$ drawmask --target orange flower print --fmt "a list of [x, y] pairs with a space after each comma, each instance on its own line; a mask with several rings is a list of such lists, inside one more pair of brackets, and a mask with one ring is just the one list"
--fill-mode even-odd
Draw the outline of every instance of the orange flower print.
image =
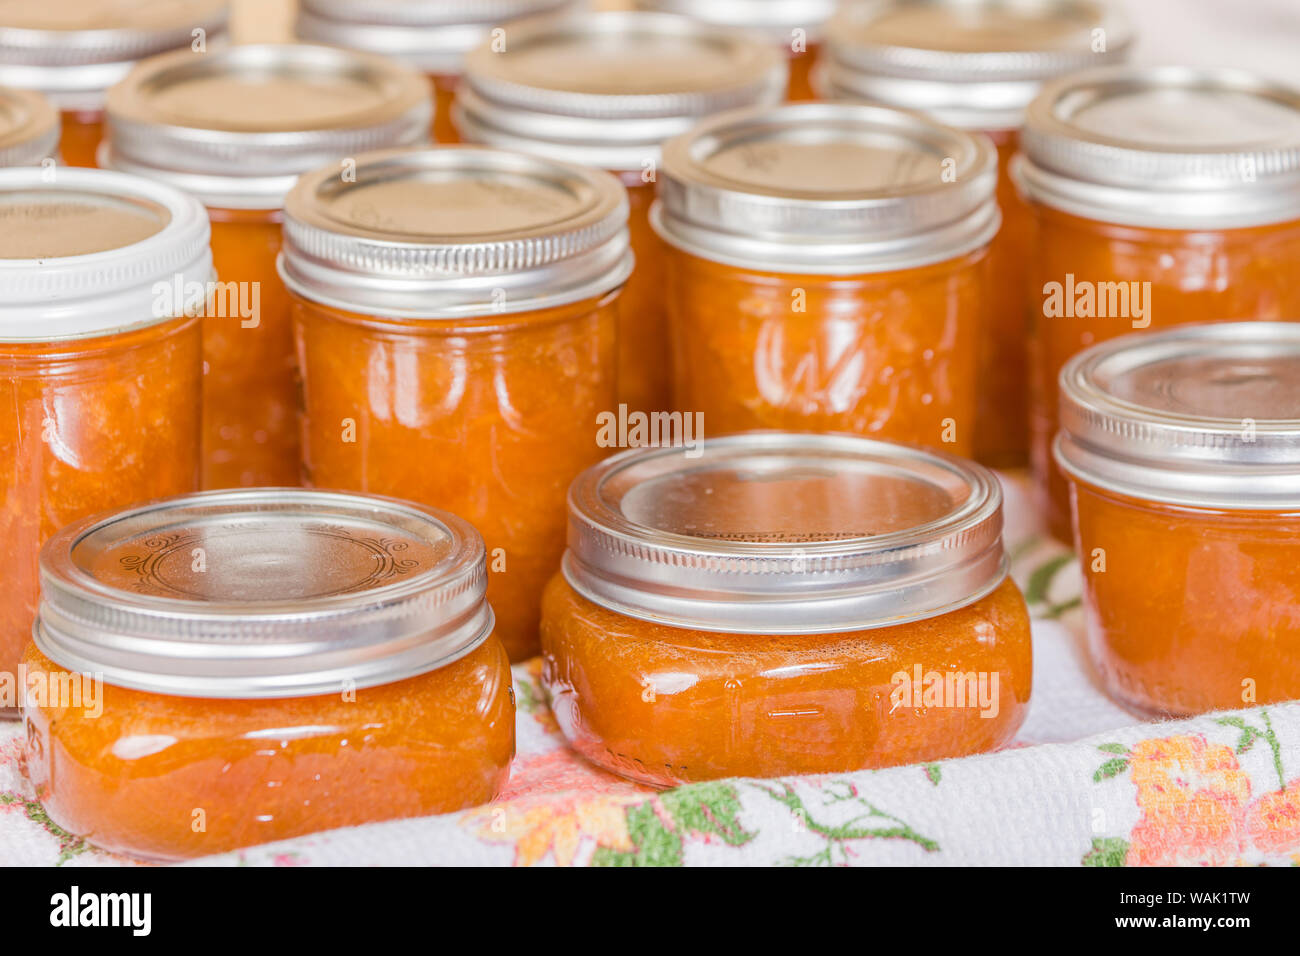
[[570, 866], [579, 863], [582, 852], [600, 847], [623, 852], [632, 851], [633, 843], [628, 830], [626, 806], [646, 801], [643, 795], [593, 795], [579, 791], [559, 798], [553, 795], [533, 801], [519, 801], [507, 806], [487, 806], [467, 813], [463, 824], [475, 829], [479, 838], [488, 842], [515, 844], [515, 866], [530, 866], [543, 862], [549, 854], [557, 865]]
[[1288, 783], [1284, 789], [1267, 793], [1250, 806], [1246, 814], [1245, 827], [1252, 844], [1263, 853], [1273, 855], [1290, 855], [1292, 862], [1300, 866], [1300, 778]]

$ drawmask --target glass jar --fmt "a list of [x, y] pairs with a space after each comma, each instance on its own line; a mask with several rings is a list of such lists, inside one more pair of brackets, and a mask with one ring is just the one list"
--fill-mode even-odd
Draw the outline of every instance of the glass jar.
[[1058, 376], [1066, 361], [1086, 347], [1128, 333], [1212, 320], [1293, 319], [1300, 315], [1300, 275], [1294, 267], [1300, 244], [1300, 92], [1237, 71], [1115, 67], [1089, 71], [1049, 84], [1028, 110], [1022, 156], [1013, 170], [1038, 219], [1028, 276], [1035, 330], [1031, 343], [1031, 456], [1040, 500], [1053, 534], [1068, 540], [1070, 527], [1066, 481], [1051, 459], [1051, 442], [1057, 430]]
[[1087, 628], [1092, 655], [1106, 689], [1119, 702], [1145, 715], [1178, 716], [1297, 699], [1300, 685], [1300, 324], [1250, 322], [1210, 324], [1127, 336], [1092, 347], [1068, 362], [1061, 374], [1061, 427], [1055, 455], [1070, 483], [1076, 542], [1082, 561]]
[[[0, 673], [13, 674], [30, 633], [37, 600], [37, 554], [42, 542], [62, 525], [102, 509], [194, 490], [198, 479], [200, 359], [200, 322], [157, 291], [179, 277], [183, 284], [207, 282], [211, 271], [207, 220], [197, 202], [169, 188], [115, 173], [60, 168], [52, 180], [42, 168], [0, 169], [0, 501], [0, 556], [6, 570], [0, 609]], [[11, 716], [18, 702], [0, 699], [0, 711]]]
[[723, 113], [666, 144], [652, 223], [670, 248], [666, 289], [674, 358], [674, 405], [701, 414], [711, 433], [754, 428], [841, 431], [930, 445], [966, 455], [973, 444], [976, 395], [976, 350], [983, 297], [987, 294], [986, 250], [998, 226], [996, 152], [988, 138], [943, 127], [917, 114], [867, 105], [797, 104]]
[[24, 768], [53, 822], [107, 850], [158, 860], [190, 858], [378, 820], [445, 813], [488, 802], [502, 789], [514, 751], [514, 703], [509, 666], [484, 595], [484, 549], [480, 536], [461, 518], [389, 499], [291, 489], [224, 490], [165, 500], [75, 524], [51, 538], [41, 554], [42, 598], [32, 643], [26, 651]]
[[598, 417], [615, 409], [615, 296], [631, 270], [625, 190], [607, 173], [532, 156], [476, 147], [368, 153], [357, 158], [355, 181], [342, 182], [332, 166], [304, 176], [288, 197], [281, 271], [291, 292], [305, 407], [304, 474], [309, 484], [389, 494], [455, 510], [482, 531], [489, 550], [489, 596], [498, 612], [497, 630], [513, 660], [535, 654], [541, 591], [563, 552], [565, 490], [574, 476], [606, 453], [598, 443]]
[[670, 408], [670, 360], [664, 303], [664, 249], [648, 223], [663, 140], [687, 130], [701, 116], [734, 106], [780, 102], [784, 91], [785, 61], [758, 37], [665, 14], [615, 12], [585, 13], [537, 19], [511, 28], [507, 51], [498, 53], [489, 41], [468, 54], [456, 108], [456, 123], [466, 141], [517, 149], [609, 170], [623, 180], [631, 199], [630, 233], [637, 264], [619, 302], [618, 402], [644, 414]]
[[4, 88], [0, 88], [0, 167], [21, 166], [40, 166], [44, 161], [58, 159], [59, 123], [58, 113], [44, 96], [36, 92]]
[[71, 3], [8, 3], [0, 11], [0, 85], [43, 92], [61, 112], [62, 135], [59, 150], [64, 161], [71, 166], [93, 167], [103, 128], [105, 91], [127, 73], [134, 63], [153, 55], [182, 48], [202, 52], [222, 37], [227, 25], [229, 0], [194, 0], [183, 4], [172, 0], [136, 0], [130, 3], [75, 2]]
[[1025, 5], [1001, 0], [943, 0], [928, 3], [888, 0], [880, 3], [843, 5], [831, 21], [818, 81], [830, 98], [870, 101], [899, 108], [916, 109], [957, 128], [988, 133], [997, 146], [999, 165], [997, 199], [1004, 219], [991, 248], [984, 334], [979, 338], [979, 390], [973, 449], [978, 460], [995, 467], [1025, 466], [1028, 459], [1028, 327], [1024, 272], [1033, 244], [1033, 215], [1009, 176], [1009, 164], [1018, 149], [1025, 109], [1047, 79], [1125, 58], [1132, 37], [1128, 24], [1103, 3], [1090, 0], [1049, 0]]
[[783, 52], [789, 63], [788, 100], [801, 101], [818, 99], [810, 77], [822, 47], [828, 21], [836, 9], [836, 0], [718, 0], [702, 3], [697, 0], [634, 0], [633, 6], [641, 10], [680, 14], [732, 31], [752, 31], [768, 40], [772, 47]]
[[109, 137], [102, 151], [102, 165], [171, 183], [196, 195], [208, 208], [211, 219], [213, 256], [220, 287], [203, 321], [205, 373], [202, 488], [298, 485], [300, 473], [298, 394], [288, 296], [276, 271], [284, 197], [299, 173], [333, 162], [342, 174], [348, 161], [366, 149], [427, 143], [432, 104], [426, 80], [415, 71], [380, 57], [318, 45], [240, 45], [199, 55], [186, 50], [147, 60], [108, 92]]
[[658, 787], [726, 777], [842, 772], [958, 756], [1008, 743], [1026, 715], [1031, 686], [1030, 624], [1025, 603], [1008, 573], [1001, 542], [1001, 488], [982, 466], [916, 448], [843, 435], [752, 432], [710, 439], [701, 449], [649, 448], [626, 451], [584, 472], [570, 489], [568, 551], [545, 596], [543, 620], [543, 680], [559, 725], [577, 752], [607, 769]]
[[434, 142], [452, 145], [461, 141], [451, 114], [465, 53], [489, 39], [502, 49], [508, 48], [503, 27], [521, 18], [577, 7], [578, 0], [406, 0], [401, 3], [376, 3], [372, 0], [299, 0], [295, 31], [299, 38], [394, 57], [425, 73], [435, 89], [436, 105], [432, 130]]

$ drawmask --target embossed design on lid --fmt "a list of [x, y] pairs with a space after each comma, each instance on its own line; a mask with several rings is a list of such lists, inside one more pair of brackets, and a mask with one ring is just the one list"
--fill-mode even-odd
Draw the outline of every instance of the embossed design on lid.
[[81, 522], [51, 537], [41, 554], [42, 599], [34, 634], [41, 651], [71, 671], [101, 672], [110, 684], [185, 696], [236, 698], [300, 696], [393, 682], [441, 667], [476, 648], [492, 631], [492, 614], [486, 602], [485, 551], [480, 535], [465, 521], [447, 513], [375, 496], [293, 489], [212, 492], [170, 499]]
[[59, 116], [49, 101], [38, 92], [0, 88], [0, 167], [39, 165], [43, 159], [56, 157], [60, 132]]
[[568, 546], [563, 565], [567, 581], [588, 599], [621, 613], [674, 626], [740, 633], [812, 633], [859, 630], [936, 616], [981, 599], [1002, 581], [1007, 571], [1001, 543], [1001, 489], [992, 473], [973, 463], [912, 447], [843, 435], [753, 432], [709, 439], [696, 459], [677, 448], [637, 449], [617, 455], [583, 472], [570, 487]]

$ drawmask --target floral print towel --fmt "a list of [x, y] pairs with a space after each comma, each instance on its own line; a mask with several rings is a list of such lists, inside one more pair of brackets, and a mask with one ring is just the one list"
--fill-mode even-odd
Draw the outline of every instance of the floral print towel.
[[[1141, 724], [1099, 692], [1081, 644], [1078, 567], [1066, 550], [1037, 534], [1021, 481], [1007, 479], [1007, 538], [1016, 577], [1030, 601], [1034, 622], [1034, 694], [1030, 714], [1014, 745], [1003, 752], [930, 764], [820, 777], [720, 780], [658, 793], [613, 777], [569, 753], [540, 691], [537, 661], [515, 667], [519, 751], [509, 786], [497, 802], [467, 812], [338, 830], [196, 861], [203, 865], [451, 864], [456, 865], [1082, 865], [1086, 866], [1300, 864], [1300, 702], [1158, 724]], [[129, 863], [61, 830], [47, 818], [17, 767], [21, 727], [0, 724], [0, 865], [111, 865]]]

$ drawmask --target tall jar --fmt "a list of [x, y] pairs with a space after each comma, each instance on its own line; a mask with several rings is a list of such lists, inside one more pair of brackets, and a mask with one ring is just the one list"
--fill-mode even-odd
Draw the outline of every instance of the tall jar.
[[140, 0], [130, 3], [9, 3], [0, 8], [0, 85], [43, 92], [60, 111], [62, 131], [60, 149], [63, 160], [72, 166], [95, 167], [96, 153], [103, 132], [105, 91], [143, 58], [182, 48], [203, 52], [222, 39], [227, 26], [229, 0], [192, 0], [186, 4], [168, 0]]
[[406, 0], [400, 3], [377, 3], [372, 0], [299, 0], [295, 34], [305, 40], [351, 48], [393, 57], [426, 74], [435, 88], [436, 104], [432, 133], [435, 143], [456, 143], [461, 140], [452, 119], [452, 108], [466, 53], [489, 38], [504, 50], [509, 44], [504, 29], [515, 20], [575, 6], [579, 0]]
[[0, 167], [19, 166], [37, 166], [58, 158], [59, 120], [57, 112], [47, 98], [38, 92], [5, 88], [0, 88]]
[[996, 150], [987, 138], [945, 127], [920, 115], [875, 106], [819, 103], [729, 111], [666, 143], [652, 224], [670, 248], [666, 286], [674, 359], [674, 405], [701, 415], [710, 434], [758, 428], [844, 432], [940, 447], [964, 456], [973, 448], [976, 401], [976, 348], [987, 281], [987, 252], [998, 226]]
[[378, 492], [452, 510], [480, 529], [488, 547], [489, 598], [497, 610], [497, 632], [515, 661], [535, 654], [541, 591], [564, 551], [564, 492], [574, 476], [602, 456], [598, 417], [615, 409], [616, 296], [631, 270], [625, 189], [608, 173], [523, 154], [473, 147], [363, 153], [346, 180], [333, 165], [304, 176], [287, 198], [281, 272], [291, 292], [304, 399], [304, 477], [313, 486]]
[[[103, 509], [196, 489], [198, 477], [201, 368], [200, 320], [185, 313], [190, 303], [175, 301], [168, 293], [176, 278], [201, 290], [211, 275], [208, 220], [198, 202], [167, 187], [122, 174], [93, 170], [60, 169], [52, 179], [40, 168], [0, 169], [0, 502], [0, 556], [6, 569], [0, 599], [0, 671], [13, 674], [30, 633], [37, 600], [37, 557], [42, 542], [61, 526]], [[18, 702], [0, 699], [0, 708], [11, 714]]]
[[635, 411], [649, 413], [670, 408], [670, 360], [663, 294], [665, 252], [648, 223], [663, 140], [686, 131], [699, 117], [728, 108], [781, 101], [785, 80], [784, 59], [759, 37], [674, 16], [643, 13], [586, 13], [533, 20], [511, 29], [509, 46], [501, 53], [490, 42], [469, 53], [454, 113], [464, 140], [517, 149], [606, 169], [623, 179], [632, 206], [629, 224], [637, 266], [621, 297], [618, 377], [619, 401]]
[[402, 65], [377, 56], [306, 44], [236, 46], [204, 54], [182, 51], [146, 60], [107, 93], [108, 130], [101, 165], [173, 184], [202, 200], [211, 217], [213, 258], [220, 285], [204, 320], [203, 488], [298, 485], [300, 478], [298, 394], [288, 295], [276, 271], [284, 197], [299, 174], [333, 161], [339, 169], [359, 153], [373, 148], [427, 143], [432, 103], [426, 78]]
[[1025, 466], [1028, 460], [1029, 334], [1024, 272], [1034, 244], [1032, 212], [1013, 184], [1008, 167], [1018, 148], [1025, 109], [1047, 79], [1125, 58], [1132, 36], [1127, 23], [1100, 0], [1051, 0], [1030, 4], [993, 0], [943, 0], [931, 3], [888, 0], [877, 3], [845, 3], [830, 23], [819, 78], [827, 97], [867, 100], [895, 107], [920, 110], [956, 128], [987, 133], [997, 145], [999, 170], [997, 197], [1004, 220], [990, 251], [990, 277], [983, 329], [979, 337], [979, 388], [974, 450], [978, 460], [995, 467]]
[[1035, 212], [1036, 238], [1028, 270], [1028, 293], [1035, 299], [1031, 362], [1031, 456], [1040, 501], [1053, 534], [1069, 540], [1067, 484], [1050, 456], [1058, 422], [1058, 377], [1067, 360], [1084, 348], [1133, 331], [1144, 332], [1193, 322], [1263, 319], [1296, 320], [1300, 310], [1300, 112], [1300, 91], [1236, 70], [1112, 67], [1082, 73], [1049, 84], [1028, 109], [1022, 157], [1012, 169]]

